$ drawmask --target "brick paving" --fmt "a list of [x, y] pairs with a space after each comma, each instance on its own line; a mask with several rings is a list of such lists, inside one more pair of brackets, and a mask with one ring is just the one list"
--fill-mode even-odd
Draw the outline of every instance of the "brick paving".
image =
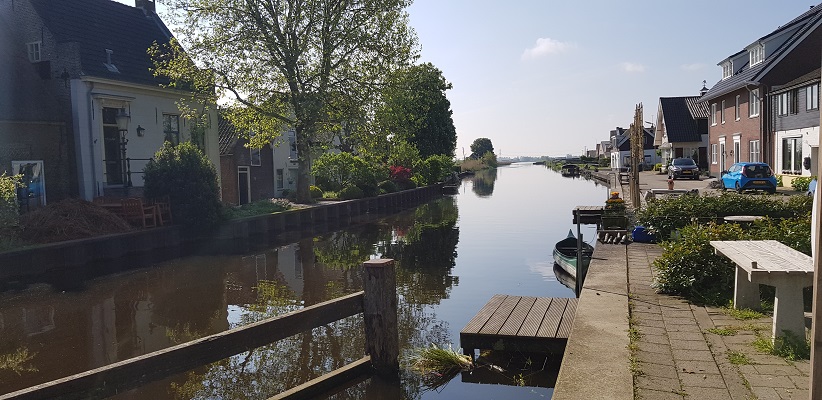
[[[659, 294], [651, 287], [653, 278], [652, 261], [661, 255], [661, 247], [653, 244], [633, 243], [627, 246], [629, 295], [631, 302], [631, 326], [638, 333], [632, 350], [633, 358], [635, 398], [646, 400], [690, 399], [731, 400], [809, 399], [809, 361], [791, 362], [779, 357], [760, 353], [750, 344], [757, 338], [753, 327], [762, 328], [767, 335], [771, 322], [770, 317], [749, 321], [738, 321], [716, 308], [693, 305], [677, 297]], [[714, 328], [735, 328], [735, 335], [723, 336], [709, 332]], [[729, 355], [747, 358], [743, 365], [730, 363]]]

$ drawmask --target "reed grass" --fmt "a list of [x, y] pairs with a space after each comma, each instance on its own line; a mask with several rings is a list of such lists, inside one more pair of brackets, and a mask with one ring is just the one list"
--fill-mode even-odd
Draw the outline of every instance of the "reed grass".
[[436, 389], [446, 384], [461, 371], [467, 371], [474, 368], [474, 364], [471, 357], [459, 353], [450, 348], [447, 349], [431, 344], [431, 346], [423, 348], [415, 349], [409, 358], [411, 369], [422, 377], [424, 386], [429, 389]]

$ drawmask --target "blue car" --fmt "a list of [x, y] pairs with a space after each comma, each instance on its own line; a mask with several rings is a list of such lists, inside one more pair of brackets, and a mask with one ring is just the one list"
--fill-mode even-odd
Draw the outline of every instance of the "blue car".
[[732, 165], [728, 171], [723, 171], [720, 182], [722, 186], [722, 190], [733, 189], [740, 193], [747, 190], [761, 190], [772, 194], [776, 192], [777, 180], [768, 164], [759, 162], [740, 162]]

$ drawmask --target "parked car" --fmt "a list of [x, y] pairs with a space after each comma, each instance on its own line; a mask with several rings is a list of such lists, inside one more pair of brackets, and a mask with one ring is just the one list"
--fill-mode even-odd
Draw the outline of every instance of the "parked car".
[[759, 162], [740, 162], [732, 165], [728, 171], [723, 171], [720, 181], [723, 191], [727, 189], [733, 189], [740, 193], [746, 190], [762, 190], [771, 193], [775, 193], [777, 185], [777, 180], [768, 164]]
[[815, 179], [813, 179], [809, 184], [806, 194], [810, 197], [814, 196], [817, 184], [817, 180]]
[[676, 158], [668, 168], [668, 175], [670, 179], [685, 178], [689, 178], [699, 180], [700, 178], [700, 171], [694, 160], [690, 158]]

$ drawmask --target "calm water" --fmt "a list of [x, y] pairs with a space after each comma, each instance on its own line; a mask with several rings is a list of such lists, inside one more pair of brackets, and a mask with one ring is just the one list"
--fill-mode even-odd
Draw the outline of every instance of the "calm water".
[[[404, 350], [435, 344], [459, 348], [459, 331], [494, 294], [573, 297], [573, 291], [557, 282], [552, 267], [551, 247], [573, 228], [571, 211], [575, 205], [599, 205], [607, 196], [607, 189], [590, 181], [564, 178], [540, 165], [516, 164], [481, 173], [463, 182], [457, 194], [384, 219], [293, 243], [277, 244], [250, 254], [189, 257], [85, 282], [82, 290], [61, 293], [46, 285], [35, 285], [25, 290], [0, 294], [0, 360], [11, 354], [13, 371], [0, 365], [0, 394], [133, 357], [360, 290], [362, 286], [361, 262], [372, 257], [396, 258], [400, 303], [400, 336]], [[266, 398], [362, 356], [364, 345], [360, 316], [327, 326], [116, 396], [122, 399], [229, 399]], [[387, 384], [374, 379], [359, 384], [334, 398], [478, 399], [549, 398], [552, 389], [537, 387], [518, 387], [504, 375], [497, 379], [504, 384], [463, 383], [460, 375], [438, 390], [423, 390], [417, 376], [404, 375], [400, 384]], [[552, 368], [534, 374], [534, 367], [523, 373], [535, 381], [551, 380]], [[594, 237], [593, 228], [582, 228], [588, 242]], [[494, 362], [513, 368], [505, 359]]]

